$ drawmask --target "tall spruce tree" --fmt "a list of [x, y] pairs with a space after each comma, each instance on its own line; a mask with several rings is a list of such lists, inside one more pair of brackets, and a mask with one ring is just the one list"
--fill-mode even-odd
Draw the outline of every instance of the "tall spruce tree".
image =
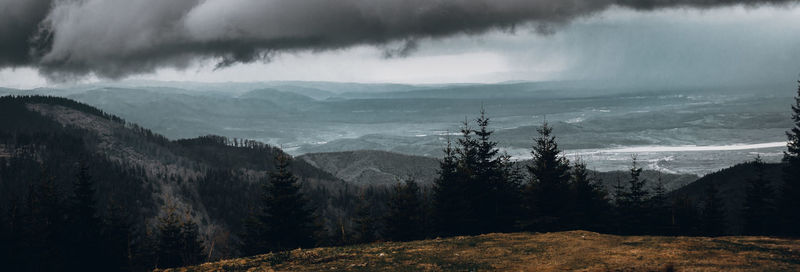
[[64, 200], [52, 177], [51, 178], [43, 169], [40, 183], [30, 188], [23, 222], [24, 226], [21, 234], [24, 242], [21, 255], [26, 270], [43, 271], [51, 271], [64, 270], [67, 262], [69, 246], [66, 242], [67, 234]]
[[448, 137], [447, 145], [443, 150], [444, 156], [440, 163], [437, 177], [434, 181], [433, 190], [433, 198], [434, 218], [437, 234], [443, 236], [450, 236], [466, 234], [467, 223], [465, 219], [468, 217], [469, 203], [467, 199], [465, 179], [462, 174], [457, 150], [453, 148], [450, 140]]
[[528, 230], [553, 231], [563, 228], [567, 223], [565, 219], [569, 190], [570, 168], [569, 161], [563, 156], [552, 133], [552, 128], [545, 122], [537, 131], [539, 135], [535, 140], [532, 151], [533, 160], [527, 168], [531, 178], [526, 189], [526, 200], [527, 218], [522, 222]]
[[627, 190], [621, 193], [617, 202], [621, 224], [620, 228], [624, 233], [633, 234], [640, 234], [646, 232], [646, 226], [647, 220], [650, 216], [647, 207], [650, 192], [645, 187], [646, 183], [646, 179], [641, 178], [642, 168], [638, 167], [636, 155], [632, 159], [632, 164], [629, 171], [630, 175], [628, 182]]
[[108, 206], [104, 219], [102, 231], [103, 243], [102, 242], [104, 260], [102, 261], [107, 270], [128, 271], [132, 269], [132, 261], [131, 259], [134, 235], [132, 231], [133, 225], [129, 217], [129, 213], [120, 205], [112, 201]]
[[101, 221], [98, 215], [96, 207], [94, 184], [87, 165], [81, 164], [79, 171], [73, 183], [73, 193], [69, 199], [68, 214], [68, 218], [69, 244], [72, 244], [68, 259], [70, 267], [94, 270], [100, 269], [101, 262], [95, 261], [97, 257], [101, 255]]
[[181, 223], [181, 231], [180, 235], [181, 243], [181, 260], [184, 265], [192, 265], [201, 263], [206, 259], [205, 250], [199, 231], [198, 226], [192, 219], [188, 213], [187, 213]]
[[774, 192], [765, 176], [765, 164], [758, 155], [752, 163], [755, 169], [756, 177], [748, 180], [748, 188], [745, 200], [743, 213], [745, 222], [744, 227], [745, 234], [752, 235], [765, 235], [774, 230], [773, 219], [774, 221]]
[[583, 160], [578, 159], [573, 164], [571, 174], [571, 183], [570, 214], [572, 227], [585, 230], [600, 231], [607, 229], [608, 209], [609, 204], [606, 192], [596, 177], [590, 175]]
[[477, 163], [471, 188], [470, 196], [477, 212], [477, 217], [481, 219], [477, 228], [480, 233], [497, 232], [511, 231], [517, 218], [517, 197], [518, 185], [513, 173], [509, 173], [511, 165], [508, 156], [499, 154], [497, 143], [490, 138], [494, 132], [489, 129], [490, 120], [482, 107], [479, 117], [475, 120], [478, 128], [473, 132], [477, 137]]
[[157, 267], [162, 268], [170, 268], [183, 266], [182, 254], [183, 248], [183, 238], [181, 226], [182, 224], [179, 216], [173, 206], [167, 206], [164, 211], [164, 214], [158, 218], [156, 245], [156, 253], [155, 251]]
[[[243, 220], [243, 231], [240, 235], [242, 240], [242, 243], [239, 249], [242, 254], [248, 256], [266, 253], [270, 251], [270, 249], [267, 244], [268, 241], [266, 225], [261, 221], [263, 217], [261, 208], [250, 207], [247, 215]], [[262, 187], [267, 187], [265, 183]]]
[[423, 204], [420, 198], [420, 191], [419, 187], [414, 179], [406, 179], [405, 181], [395, 186], [393, 193], [388, 204], [389, 210], [387, 215], [384, 219], [384, 223], [386, 231], [385, 237], [394, 241], [407, 241], [420, 239], [424, 238], [423, 219]]
[[[13, 246], [14, 242], [11, 235], [10, 229], [10, 224], [6, 213], [8, 209], [0, 204], [0, 262], [1, 262], [7, 265], [12, 263], [11, 253], [13, 250]], [[0, 163], [4, 163], [2, 160]]]
[[625, 220], [623, 212], [623, 207], [627, 207], [625, 195], [626, 188], [621, 179], [618, 176], [615, 183], [613, 187], [613, 213], [614, 221], [610, 227], [614, 229], [615, 232], [619, 234], [624, 233], [624, 230], [626, 227], [624, 223]]
[[724, 205], [718, 194], [718, 188], [712, 183], [709, 184], [705, 190], [705, 195], [701, 213], [702, 218], [701, 226], [703, 235], [712, 237], [717, 236], [724, 235], [726, 231], [726, 222], [724, 210]]
[[787, 149], [784, 153], [783, 162], [783, 185], [780, 203], [780, 214], [779, 216], [783, 231], [786, 235], [800, 236], [800, 86], [798, 86], [797, 94], [794, 99], [794, 104], [791, 106], [793, 126], [786, 134], [788, 139]]
[[169, 205], [164, 208], [163, 213], [158, 219], [156, 245], [156, 250], [157, 266], [160, 268], [170, 268], [198, 264], [204, 260], [204, 247], [200, 237], [197, 224], [191, 218], [187, 213], [182, 220], [174, 206]]
[[454, 233], [471, 235], [481, 233], [481, 221], [485, 219], [480, 217], [478, 208], [485, 198], [484, 192], [479, 192], [484, 188], [477, 182], [476, 175], [479, 170], [479, 140], [474, 137], [475, 130], [469, 125], [469, 121], [465, 118], [461, 128], [461, 136], [457, 141], [458, 147], [455, 149], [458, 156], [458, 176], [460, 185], [462, 188], [461, 196], [464, 200], [460, 201], [465, 205], [462, 208], [462, 218], [458, 221], [462, 225], [456, 229]]
[[654, 234], [664, 234], [668, 232], [671, 219], [670, 209], [666, 194], [667, 192], [661, 176], [659, 175], [658, 179], [651, 195], [647, 202], [647, 209], [649, 212], [647, 228], [648, 227], [647, 233]]
[[278, 251], [302, 247], [309, 247], [315, 244], [314, 236], [317, 229], [312, 211], [308, 206], [308, 201], [300, 190], [300, 186], [296, 177], [290, 170], [291, 159], [288, 154], [280, 153], [276, 156], [277, 169], [269, 174], [269, 182], [262, 185], [261, 208], [253, 210], [253, 216], [245, 222], [245, 227], [258, 229], [248, 229], [246, 233], [250, 234], [244, 242], [243, 249], [247, 254], [264, 253], [271, 251]]
[[461, 129], [461, 137], [457, 139], [455, 149], [448, 138], [448, 144], [444, 151], [445, 155], [440, 164], [439, 177], [434, 181], [433, 196], [433, 206], [434, 222], [437, 234], [444, 236], [477, 234], [481, 233], [509, 231], [513, 229], [519, 210], [519, 175], [506, 155], [500, 155], [496, 142], [491, 139], [493, 131], [489, 129], [490, 120], [486, 115], [485, 110], [481, 108], [481, 115], [475, 119], [477, 126], [474, 130], [466, 118]]
[[364, 194], [361, 194], [356, 209], [356, 216], [353, 222], [355, 225], [355, 231], [357, 242], [364, 243], [368, 243], [376, 240], [377, 224], [374, 213], [372, 211], [371, 203], [367, 200]]

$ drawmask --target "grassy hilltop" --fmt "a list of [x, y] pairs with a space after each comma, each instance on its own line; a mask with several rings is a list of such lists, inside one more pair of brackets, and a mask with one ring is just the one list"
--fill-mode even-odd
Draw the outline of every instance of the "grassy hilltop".
[[303, 249], [214, 262], [170, 271], [386, 271], [619, 271], [800, 271], [800, 240], [765, 237], [737, 236], [715, 238], [695, 237], [629, 236], [607, 235], [584, 231], [569, 231], [540, 234], [525, 233], [493, 234], [407, 242], [390, 242], [338, 247]]

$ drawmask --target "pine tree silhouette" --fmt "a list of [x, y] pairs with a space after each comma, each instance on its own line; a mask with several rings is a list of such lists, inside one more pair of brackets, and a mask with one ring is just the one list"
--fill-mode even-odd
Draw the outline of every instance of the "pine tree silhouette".
[[573, 163], [571, 174], [571, 189], [570, 214], [572, 227], [579, 229], [597, 231], [606, 230], [607, 226], [609, 203], [607, 198], [607, 194], [599, 182], [596, 177], [590, 176], [585, 163], [579, 159]]
[[[267, 244], [268, 240], [267, 235], [266, 225], [262, 223], [263, 216], [261, 215], [262, 209], [251, 208], [247, 216], [243, 221], [243, 232], [241, 235], [242, 243], [239, 249], [242, 253], [242, 254], [247, 256], [261, 254], [268, 252], [270, 249]], [[266, 184], [261, 186], [267, 186]]]
[[103, 262], [109, 270], [127, 271], [132, 269], [131, 257], [133, 253], [132, 250], [134, 235], [132, 232], [133, 225], [128, 212], [123, 209], [121, 205], [111, 201], [108, 206], [102, 229], [103, 245], [103, 256], [105, 256]]
[[668, 233], [668, 229], [670, 225], [671, 217], [669, 204], [666, 196], [667, 192], [662, 180], [662, 178], [659, 174], [659, 176], [651, 196], [647, 201], [648, 219], [647, 228], [646, 232], [650, 234], [663, 234]]
[[23, 245], [21, 255], [24, 259], [23, 263], [27, 270], [45, 271], [62, 270], [66, 268], [69, 247], [66, 241], [67, 235], [64, 201], [52, 177], [47, 175], [43, 168], [41, 177], [42, 181], [29, 189], [25, 211], [22, 235]]
[[787, 149], [784, 153], [783, 162], [783, 185], [780, 203], [780, 220], [784, 233], [793, 236], [800, 236], [800, 86], [798, 86], [797, 94], [794, 99], [795, 103], [791, 106], [793, 127], [786, 133], [788, 140]]
[[368, 243], [374, 241], [375, 239], [377, 228], [376, 223], [375, 216], [372, 211], [370, 203], [366, 198], [364, 194], [361, 194], [358, 204], [356, 208], [356, 216], [354, 220], [355, 227], [356, 233], [357, 241], [361, 243]]
[[[479, 206], [485, 198], [484, 192], [478, 192], [483, 188], [482, 184], [478, 182], [476, 176], [479, 172], [479, 165], [480, 161], [479, 154], [479, 140], [474, 137], [475, 130], [470, 126], [466, 117], [461, 128], [461, 138], [457, 139], [458, 146], [455, 151], [458, 155], [458, 171], [459, 182], [462, 189], [460, 197], [462, 200], [458, 202], [465, 204], [459, 209], [462, 209], [461, 216], [463, 217], [458, 220], [460, 225], [455, 233], [472, 235], [481, 233], [482, 219], [479, 214]], [[480, 195], [472, 195], [476, 193]]]
[[471, 186], [472, 190], [469, 194], [477, 212], [477, 217], [481, 219], [476, 227], [480, 233], [511, 231], [517, 218], [517, 192], [519, 186], [509, 167], [513, 166], [508, 159], [508, 155], [500, 155], [497, 143], [490, 138], [494, 132], [488, 128], [490, 120], [486, 115], [485, 111], [482, 107], [479, 117], [475, 120], [478, 127], [474, 132], [477, 137], [477, 162], [474, 179]]
[[181, 223], [181, 231], [180, 235], [181, 243], [181, 261], [184, 266], [202, 263], [206, 259], [205, 252], [205, 248], [199, 234], [198, 226], [192, 219], [187, 212], [184, 219]]
[[179, 267], [184, 264], [182, 259], [183, 251], [183, 247], [182, 222], [174, 207], [168, 206], [164, 210], [165, 214], [158, 218], [156, 250], [157, 262], [157, 266], [160, 268], [166, 268]]
[[641, 178], [642, 168], [638, 167], [637, 158], [635, 155], [632, 159], [632, 164], [629, 171], [630, 175], [628, 182], [627, 190], [622, 192], [617, 202], [621, 221], [621, 229], [623, 233], [632, 234], [641, 234], [647, 231], [646, 227], [647, 219], [650, 215], [647, 208], [649, 193], [645, 187], [647, 181]]
[[539, 135], [536, 139], [532, 151], [533, 159], [531, 165], [527, 166], [531, 179], [526, 188], [526, 197], [528, 218], [523, 222], [529, 230], [552, 231], [561, 229], [566, 223], [565, 217], [569, 192], [570, 167], [569, 162], [562, 154], [552, 134], [552, 128], [545, 121], [538, 131]]
[[71, 246], [69, 253], [69, 266], [73, 269], [81, 268], [91, 270], [99, 270], [102, 262], [96, 261], [97, 256], [101, 256], [101, 221], [98, 215], [96, 207], [94, 184], [87, 165], [82, 164], [73, 184], [73, 193], [69, 200], [69, 208], [68, 219], [69, 243]]
[[395, 186], [394, 191], [390, 199], [388, 214], [384, 219], [386, 231], [385, 236], [389, 239], [395, 241], [409, 241], [424, 238], [423, 220], [423, 209], [419, 187], [414, 179], [410, 178]]
[[279, 153], [276, 157], [277, 169], [269, 175], [269, 182], [262, 185], [261, 207], [254, 210], [252, 217], [245, 222], [248, 234], [243, 246], [244, 251], [250, 253], [265, 253], [269, 251], [278, 251], [300, 247], [309, 247], [315, 244], [314, 236], [317, 229], [312, 212], [308, 207], [308, 202], [303, 196], [297, 179], [290, 170], [291, 157], [283, 153]]
[[442, 236], [449, 236], [465, 234], [467, 225], [465, 219], [470, 208], [467, 199], [465, 178], [460, 171], [459, 160], [457, 156], [457, 150], [453, 149], [449, 136], [447, 140], [447, 145], [443, 150], [444, 156], [440, 163], [440, 167], [437, 178], [434, 181], [433, 191], [434, 213], [434, 217], [437, 233]]

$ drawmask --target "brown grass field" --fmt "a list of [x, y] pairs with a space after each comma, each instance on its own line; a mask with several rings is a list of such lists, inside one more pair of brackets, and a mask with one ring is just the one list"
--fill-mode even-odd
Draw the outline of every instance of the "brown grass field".
[[302, 249], [220, 261], [170, 271], [800, 271], [800, 240], [765, 237], [754, 237], [746, 236], [713, 238], [699, 237], [626, 236], [607, 235], [584, 231], [570, 231], [542, 234], [525, 233], [491, 234], [407, 242], [387, 242], [338, 247]]

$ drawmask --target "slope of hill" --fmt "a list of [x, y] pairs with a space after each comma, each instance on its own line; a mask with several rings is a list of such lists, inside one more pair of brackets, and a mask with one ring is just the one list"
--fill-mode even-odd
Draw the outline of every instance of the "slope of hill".
[[[87, 164], [97, 187], [98, 206], [102, 211], [112, 201], [130, 211], [132, 218], [143, 218], [143, 222], [152, 222], [165, 206], [173, 207], [198, 223], [203, 237], [208, 241], [215, 239], [215, 235], [240, 232], [242, 220], [246, 215], [248, 205], [255, 203], [259, 193], [257, 183], [275, 168], [275, 156], [283, 150], [253, 141], [235, 141], [216, 136], [174, 141], [87, 105], [63, 98], [38, 97], [0, 97], [0, 209], [10, 207], [12, 201], [26, 195], [26, 190], [38, 180], [53, 179], [60, 192], [69, 192], [79, 164]], [[296, 160], [291, 167], [303, 182], [307, 191], [322, 190], [334, 191], [346, 185], [328, 173], [318, 169], [301, 160]], [[318, 193], [312, 201], [319, 208], [320, 216], [325, 217], [332, 205]]]
[[[756, 178], [756, 173], [754, 163], [742, 163], [702, 177], [695, 182], [680, 188], [672, 192], [670, 196], [687, 196], [696, 203], [702, 204], [705, 196], [705, 190], [711, 183], [719, 190], [719, 196], [723, 202], [725, 211], [730, 228], [728, 232], [738, 233], [742, 228], [741, 215], [749, 184], [749, 180]], [[780, 164], [765, 164], [764, 167], [765, 178], [770, 181], [771, 187], [775, 193], [780, 192], [782, 184], [782, 172]]]
[[571, 231], [540, 234], [521, 233], [491, 234], [399, 243], [395, 242], [378, 243], [341, 247], [303, 249], [221, 261], [167, 271], [396, 271], [797, 271], [800, 267], [800, 243], [795, 240], [761, 237], [726, 237], [714, 238], [692, 237], [630, 236], [607, 235], [584, 231]]
[[439, 166], [438, 160], [428, 157], [414, 156], [375, 150], [363, 150], [357, 151], [322, 153], [312, 153], [299, 156], [298, 160], [303, 160], [314, 166], [333, 174], [338, 178], [356, 185], [395, 185], [400, 179], [413, 178], [421, 184], [430, 185], [436, 176]]

